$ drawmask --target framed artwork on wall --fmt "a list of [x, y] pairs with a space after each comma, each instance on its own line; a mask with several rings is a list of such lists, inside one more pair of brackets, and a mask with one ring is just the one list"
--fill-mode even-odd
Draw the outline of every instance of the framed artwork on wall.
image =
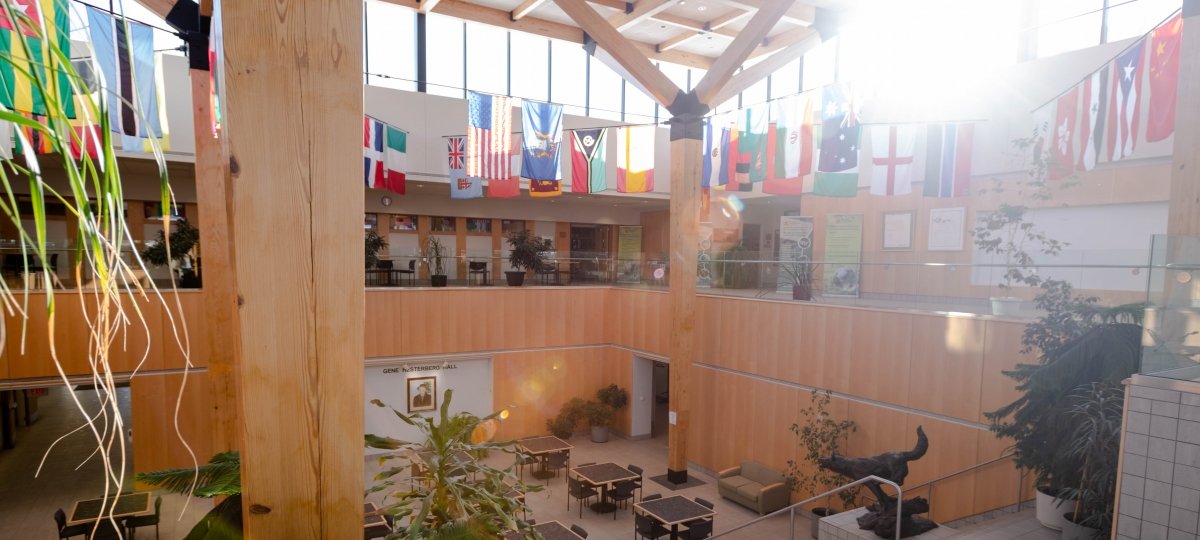
[[955, 208], [935, 208], [930, 210], [927, 250], [932, 251], [961, 251], [964, 247], [965, 221], [965, 207]]
[[456, 232], [456, 220], [452, 217], [443, 217], [435, 216], [430, 218], [431, 221], [430, 232]]
[[378, 222], [378, 215], [374, 213], [365, 213], [364, 216], [364, 230], [377, 230]]
[[915, 219], [915, 211], [884, 212], [882, 223], [882, 250], [888, 250], [904, 251], [912, 249], [912, 242]]
[[417, 220], [416, 216], [410, 215], [394, 215], [391, 227], [391, 231], [417, 231]]
[[487, 218], [466, 218], [467, 233], [485, 233], [490, 234], [492, 229], [492, 220]]
[[407, 411], [411, 413], [437, 410], [438, 405], [436, 388], [437, 384], [436, 377], [413, 377], [407, 379]]

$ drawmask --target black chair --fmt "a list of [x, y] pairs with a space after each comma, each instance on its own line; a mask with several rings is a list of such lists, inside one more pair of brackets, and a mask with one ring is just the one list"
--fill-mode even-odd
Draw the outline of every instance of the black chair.
[[468, 262], [468, 281], [470, 282], [472, 277], [476, 275], [481, 276], [481, 285], [489, 285], [489, 275], [487, 262], [479, 261], [474, 262]]
[[641, 499], [644, 503], [646, 501], [650, 501], [662, 498], [662, 494], [654, 494], [646, 495]]
[[573, 524], [570, 528], [571, 531], [575, 533], [581, 537], [586, 539], [588, 536], [588, 532], [584, 529], [578, 526]]
[[87, 536], [93, 526], [89, 523], [68, 526], [66, 523], [66, 516], [64, 511], [60, 508], [54, 513], [54, 517], [57, 527], [59, 540], [76, 536]]
[[404, 276], [408, 276], [410, 279], [410, 284], [415, 285], [416, 263], [416, 259], [410, 259], [408, 265], [407, 269], [402, 268], [394, 271], [400, 274], [402, 280]]
[[539, 461], [538, 457], [522, 452], [518, 452], [516, 463], [518, 467], [518, 477], [523, 478], [524, 470], [527, 465], [536, 465]]
[[[609, 490], [608, 496], [610, 501], [621, 503], [634, 499], [634, 492], [637, 487], [634, 481], [625, 481], [614, 484], [613, 488]], [[617, 512], [613, 511], [613, 519], [616, 520]]]
[[558, 268], [557, 264], [546, 263], [541, 267], [535, 270], [535, 278], [546, 285], [551, 283], [558, 284]]
[[688, 540], [697, 540], [706, 539], [712, 536], [713, 528], [713, 522], [706, 519], [688, 523], [687, 528], [679, 533], [678, 538]]
[[656, 520], [646, 515], [640, 514], [635, 514], [635, 538], [647, 538], [653, 540], [670, 534], [670, 530], [666, 529], [663, 525]]
[[584, 501], [589, 499], [598, 495], [596, 490], [577, 479], [567, 477], [568, 491], [567, 508], [569, 512], [569, 503], [572, 498], [576, 499], [579, 503], [579, 517], [581, 518]]
[[124, 525], [129, 534], [129, 538], [134, 538], [136, 529], [140, 527], [144, 527], [155, 526], [156, 540], [159, 538], [159, 526], [162, 500], [162, 496], [157, 496], [154, 505], [154, 514], [149, 516], [138, 516], [126, 518]]
[[[714, 503], [699, 497], [694, 498], [694, 500], [697, 503], [711, 510], [714, 510]], [[710, 531], [711, 533], [711, 526], [714, 519], [713, 517], [709, 517], [687, 522], [686, 525], [690, 527], [695, 523], [703, 521], [709, 522]]]
[[552, 453], [548, 455], [545, 466], [547, 470], [557, 475], [557, 471], [561, 469], [568, 469], [570, 460], [569, 453], [568, 451]]
[[643, 492], [644, 472], [643, 469], [633, 464], [629, 464], [626, 468], [632, 472], [638, 475], [637, 479], [632, 481], [636, 484], [636, 486], [640, 496]]
[[114, 525], [112, 520], [107, 519], [103, 519], [93, 529], [89, 523], [88, 529], [89, 531], [88, 540], [122, 540], [123, 537], [117, 525]]

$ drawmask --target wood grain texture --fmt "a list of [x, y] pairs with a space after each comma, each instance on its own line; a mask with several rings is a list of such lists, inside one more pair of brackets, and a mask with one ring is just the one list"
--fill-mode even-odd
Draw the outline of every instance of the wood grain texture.
[[[245, 528], [247, 537], [347, 538], [359, 535], [362, 526], [363, 342], [363, 266], [346, 262], [360, 260], [364, 201], [361, 191], [347, 188], [346, 174], [361, 168], [362, 64], [362, 4], [346, 1], [302, 0], [284, 3], [228, 2], [221, 4], [224, 56], [221, 94], [225, 135], [233, 176], [233, 233], [237, 282], [243, 302], [240, 313], [242, 356], [240, 395], [246, 412], [242, 455]], [[262, 136], [268, 125], [273, 136]]]
[[[498, 440], [518, 438], [547, 434], [546, 421], [556, 416], [565, 402], [572, 398], [595, 399], [596, 391], [609, 384], [616, 384], [628, 390], [632, 386], [631, 353], [608, 346], [544, 351], [501, 353], [493, 356], [493, 401], [495, 410], [510, 409], [510, 417], [502, 423], [497, 435]], [[627, 435], [630, 431], [630, 407], [625, 407], [614, 420], [611, 428]], [[586, 422], [576, 426], [581, 433], [587, 430]]]
[[737, 35], [733, 41], [721, 54], [696, 85], [694, 91], [700, 102], [713, 107], [721, 102], [714, 100], [733, 75], [793, 4], [792, 0], [778, 0], [763, 4]]
[[[215, 452], [223, 451], [210, 436], [216, 413], [216, 397], [212, 392], [213, 387], [207, 380], [209, 373], [197, 372], [186, 375], [178, 374], [136, 376], [130, 382], [134, 472], [162, 470], [167, 468], [190, 467], [206, 463]], [[137, 489], [149, 489], [146, 485], [139, 484]], [[177, 403], [180, 411], [176, 417]]]
[[670, 378], [669, 409], [674, 416], [674, 422], [669, 423], [668, 471], [686, 472], [688, 463], [687, 448], [690, 419], [690, 368], [696, 354], [696, 290], [699, 235], [699, 209], [700, 188], [695, 179], [700, 176], [701, 168], [702, 140], [676, 137], [671, 143], [670, 181], [671, 185], [670, 212], [670, 286], [669, 291], [670, 313], [669, 340]]

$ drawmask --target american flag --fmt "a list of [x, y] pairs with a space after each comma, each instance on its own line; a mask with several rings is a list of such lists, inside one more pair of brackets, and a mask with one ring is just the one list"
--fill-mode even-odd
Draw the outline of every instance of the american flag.
[[466, 149], [466, 174], [491, 180], [507, 180], [511, 175], [510, 166], [512, 119], [512, 109], [511, 98], [468, 92], [468, 131]]
[[449, 170], [461, 170], [465, 169], [465, 137], [457, 136], [447, 138], [448, 156], [448, 166]]

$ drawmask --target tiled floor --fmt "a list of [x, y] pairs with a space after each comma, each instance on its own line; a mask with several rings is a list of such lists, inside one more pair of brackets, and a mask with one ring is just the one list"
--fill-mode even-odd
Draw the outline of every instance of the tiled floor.
[[1035, 511], [1030, 503], [1030, 508], [1018, 512], [1005, 515], [969, 526], [957, 527], [959, 534], [958, 538], [968, 538], [982, 540], [1056, 540], [1061, 539], [1061, 533], [1043, 526], [1036, 520]]
[[[57, 508], [70, 512], [73, 501], [101, 496], [104, 491], [103, 469], [97, 458], [87, 459], [96, 446], [91, 434], [81, 431], [71, 435], [58, 444], [46, 460], [46, 465], [39, 476], [34, 476], [39, 462], [54, 440], [81, 425], [83, 418], [63, 387], [52, 387], [47, 396], [40, 399], [40, 420], [31, 426], [19, 429], [17, 447], [10, 450], [0, 450], [0, 539], [47, 539], [57, 537], [53, 514]], [[182, 538], [212, 505], [208, 499], [193, 499], [181, 519], [184, 497], [166, 494], [163, 501], [159, 537], [165, 539]], [[119, 406], [128, 427], [129, 411], [129, 389], [120, 389]], [[78, 392], [78, 396], [89, 410], [96, 410], [98, 401], [93, 392]], [[126, 471], [126, 489], [132, 489], [132, 456], [128, 455]], [[139, 530], [138, 538], [153, 538], [152, 528]]]

